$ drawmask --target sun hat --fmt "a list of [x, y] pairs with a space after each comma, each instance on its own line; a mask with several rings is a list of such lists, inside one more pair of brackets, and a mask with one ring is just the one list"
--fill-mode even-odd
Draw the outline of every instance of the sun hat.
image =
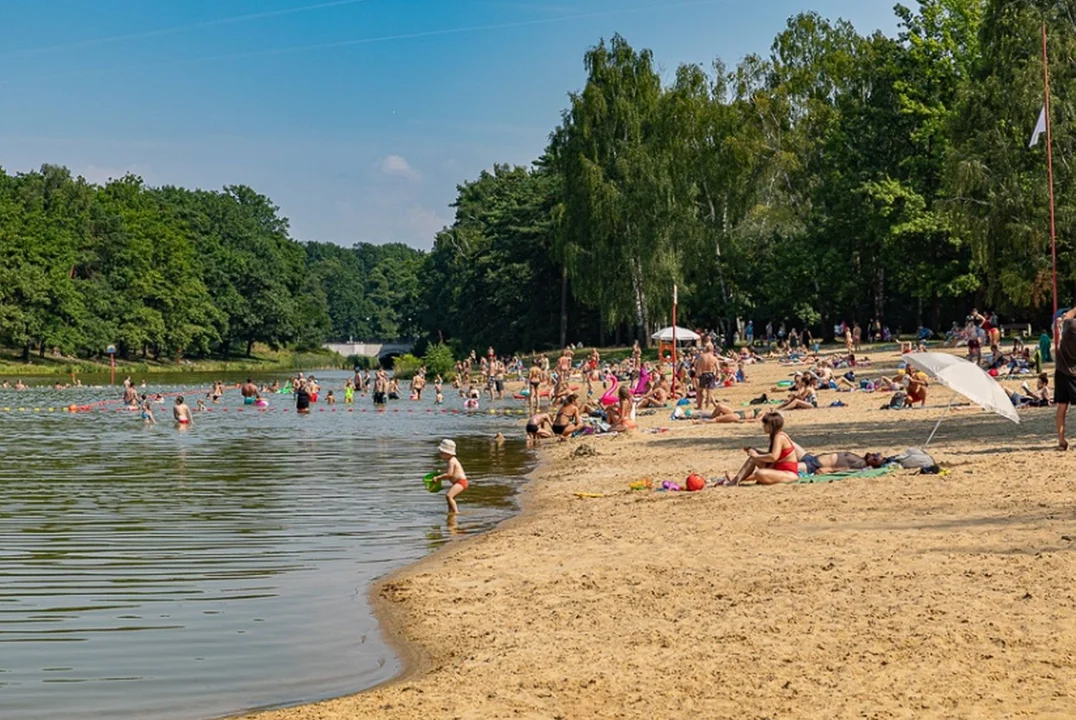
[[454, 456], [456, 455], [456, 444], [453, 440], [445, 439], [441, 441], [438, 449], [439, 452]]

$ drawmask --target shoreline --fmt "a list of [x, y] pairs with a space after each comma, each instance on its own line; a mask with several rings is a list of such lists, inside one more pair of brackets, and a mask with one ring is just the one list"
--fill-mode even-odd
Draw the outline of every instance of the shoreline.
[[[930, 450], [948, 474], [922, 477], [903, 470], [882, 478], [768, 488], [711, 488], [699, 493], [633, 492], [626, 486], [643, 476], [681, 481], [692, 470], [711, 477], [740, 463], [743, 445], [764, 442], [757, 424], [697, 426], [669, 421], [667, 411], [640, 419], [640, 429], [629, 435], [544, 444], [520, 496], [520, 511], [487, 533], [451, 544], [373, 584], [369, 595], [385, 639], [404, 665], [400, 676], [352, 696], [242, 715], [249, 720], [327, 720], [372, 716], [410, 720], [445, 717], [804, 717], [1064, 716], [1076, 700], [1076, 507], [1076, 454], [1052, 451], [1052, 410], [1027, 411], [1020, 426], [971, 409], [953, 411]], [[823, 394], [825, 404], [840, 397], [849, 407], [786, 413], [789, 434], [813, 451], [873, 449], [892, 454], [921, 443], [943, 411], [948, 392], [936, 387], [927, 410], [881, 411], [883, 393]], [[736, 404], [767, 390], [793, 368], [770, 364], [750, 368], [750, 383], [719, 393]], [[598, 455], [574, 455], [584, 445]]]

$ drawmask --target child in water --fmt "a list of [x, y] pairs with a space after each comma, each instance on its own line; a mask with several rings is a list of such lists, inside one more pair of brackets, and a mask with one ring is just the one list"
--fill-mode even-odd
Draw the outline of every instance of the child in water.
[[152, 407], [150, 402], [144, 393], [141, 398], [142, 402], [141, 415], [144, 424], [149, 425], [155, 425], [156, 423], [152, 411]]
[[445, 438], [440, 444], [438, 450], [441, 459], [447, 461], [448, 465], [447, 472], [436, 477], [434, 481], [448, 481], [452, 484], [447, 493], [446, 498], [450, 514], [458, 514], [458, 507], [454, 498], [469, 488], [469, 484], [464, 470], [456, 455], [456, 445], [454, 441]]
[[336, 405], [336, 400], [333, 391], [329, 390], [326, 397], [326, 403], [329, 405]]

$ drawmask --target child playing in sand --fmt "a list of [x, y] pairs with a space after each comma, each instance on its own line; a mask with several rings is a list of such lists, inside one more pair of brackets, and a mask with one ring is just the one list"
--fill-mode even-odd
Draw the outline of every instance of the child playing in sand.
[[438, 450], [441, 459], [447, 461], [448, 465], [447, 472], [437, 476], [433, 481], [448, 481], [452, 484], [447, 493], [446, 498], [450, 514], [458, 514], [458, 507], [454, 498], [469, 488], [469, 484], [464, 470], [456, 455], [456, 445], [454, 441], [445, 438], [440, 444]]

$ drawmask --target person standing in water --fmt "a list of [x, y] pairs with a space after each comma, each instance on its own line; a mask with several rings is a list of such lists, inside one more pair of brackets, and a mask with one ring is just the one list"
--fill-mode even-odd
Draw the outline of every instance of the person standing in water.
[[180, 427], [188, 427], [193, 426], [193, 420], [191, 411], [184, 401], [183, 396], [177, 396], [173, 410], [173, 415], [176, 422]]
[[452, 484], [446, 495], [449, 515], [456, 515], [459, 511], [455, 498], [469, 488], [469, 484], [465, 472], [456, 454], [456, 442], [445, 438], [440, 444], [438, 449], [440, 458], [448, 463], [447, 472], [437, 476], [433, 481], [447, 481]]
[[144, 393], [141, 397], [141, 417], [144, 423], [148, 425], [155, 425], [156, 423], [152, 410], [151, 403]]
[[245, 383], [241, 386], [240, 391], [243, 398], [244, 404], [250, 405], [255, 403], [258, 392], [257, 386], [253, 383], [252, 379], [248, 377]]
[[310, 410], [311, 396], [306, 382], [300, 382], [296, 387], [294, 392], [296, 403], [296, 412], [300, 414], [309, 414]]
[[375, 378], [373, 382], [373, 401], [376, 406], [384, 406], [386, 403], [386, 398], [388, 387], [388, 381], [384, 370], [378, 370]]

